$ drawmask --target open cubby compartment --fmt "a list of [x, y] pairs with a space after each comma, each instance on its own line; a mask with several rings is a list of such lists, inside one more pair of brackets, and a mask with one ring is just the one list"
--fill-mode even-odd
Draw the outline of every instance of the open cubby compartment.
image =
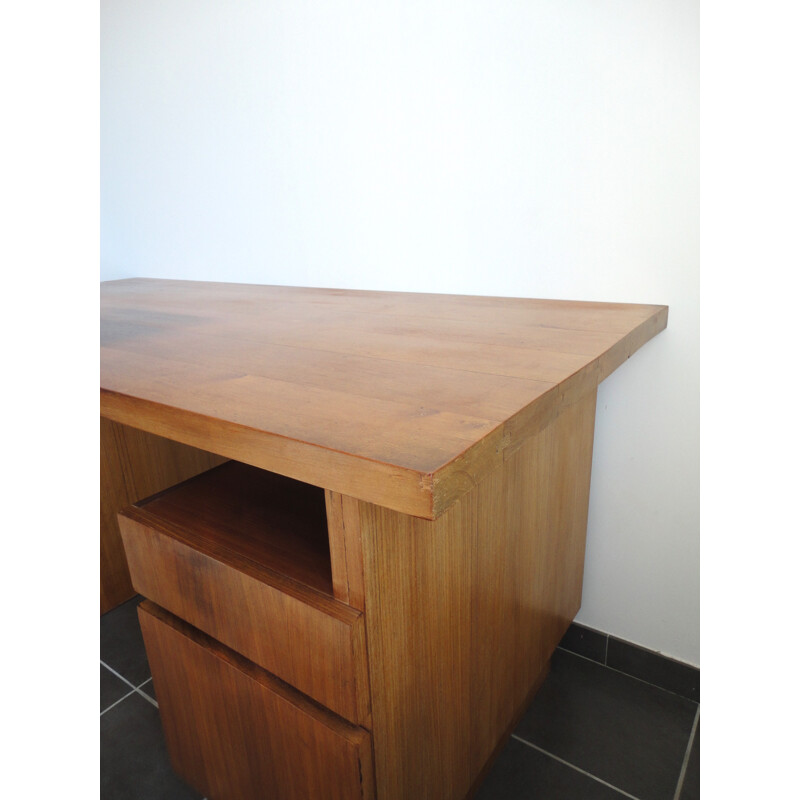
[[369, 717], [363, 613], [334, 597], [324, 490], [237, 462], [228, 462], [122, 510], [118, 517], [134, 589], [151, 601], [352, 722], [359, 724]]
[[333, 597], [330, 554], [324, 492], [321, 488], [235, 461], [230, 461], [135, 504], [154, 523], [183, 537], [199, 549], [215, 553], [218, 557], [249, 561], [256, 567], [268, 570]]

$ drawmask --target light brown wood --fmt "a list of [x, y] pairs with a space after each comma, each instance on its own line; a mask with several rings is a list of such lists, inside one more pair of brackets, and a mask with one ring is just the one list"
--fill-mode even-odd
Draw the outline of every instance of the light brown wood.
[[352, 722], [370, 725], [363, 614], [333, 599], [323, 494], [321, 490], [232, 461], [119, 513], [119, 522], [135, 590], [253, 661]]
[[101, 413], [112, 419], [353, 497], [412, 515], [434, 520], [499, 464], [558, 414], [564, 383], [569, 381], [582, 392], [596, 384], [667, 324], [667, 307], [653, 306], [310, 289], [136, 279], [102, 284]]
[[[667, 325], [665, 306], [306, 289], [136, 279], [103, 285], [101, 412], [106, 418], [251, 465], [230, 464], [127, 510], [121, 521], [137, 589], [187, 621], [183, 623], [152, 604], [142, 618], [173, 757], [179, 770], [214, 799], [263, 796], [266, 782], [278, 785], [274, 797], [373, 797], [383, 800], [459, 800], [471, 796], [546, 672], [551, 653], [580, 607], [597, 384]], [[274, 707], [273, 694], [302, 714]], [[114, 440], [103, 457], [120, 460]], [[336, 736], [320, 736], [318, 722]], [[287, 743], [302, 750], [298, 762]]]
[[173, 526], [186, 532], [193, 543], [200, 542], [211, 551], [222, 550], [232, 557], [243, 558], [295, 582], [301, 592], [308, 586], [331, 598], [332, 585], [324, 491], [316, 487], [246, 465], [230, 461], [136, 503], [136, 509], [124, 509], [122, 515], [138, 514], [138, 519], [151, 521], [156, 527]]
[[345, 528], [341, 500], [342, 496], [325, 489], [325, 498], [331, 566], [333, 594], [335, 598], [345, 603], [350, 603], [349, 577], [347, 567], [347, 556], [345, 540]]
[[123, 426], [100, 417], [100, 476], [101, 480], [100, 523], [100, 567], [101, 581], [100, 612], [105, 613], [134, 595], [116, 516], [121, 509], [138, 500], [170, 486], [222, 462], [224, 458], [129, 427]]
[[221, 420], [184, 414], [180, 409], [108, 392], [102, 395], [103, 413], [109, 417], [158, 432], [163, 437], [192, 442], [196, 446], [242, 462], [337, 491], [349, 488], [352, 493], [378, 498], [389, 507], [404, 507], [418, 516], [430, 515], [432, 493], [423, 489], [431, 480], [412, 471], [392, 466], [352, 460], [340, 452], [310, 447], [304, 443], [287, 438], [271, 439], [272, 448], [264, 448], [264, 435], [258, 431]]
[[468, 491], [435, 521], [418, 519], [370, 504], [359, 503], [366, 592], [366, 615], [377, 789], [380, 800], [464, 798], [524, 704], [554, 649], [580, 606], [596, 395], [594, 389], [563, 410], [552, 423], [526, 440], [513, 454]]
[[362, 611], [365, 609], [365, 594], [361, 540], [359, 503], [353, 498], [327, 490], [325, 492], [335, 597]]
[[471, 787], [464, 800], [470, 800], [476, 795], [491, 769], [495, 761], [507, 744], [514, 730], [538, 691], [542, 686], [550, 671], [550, 661], [548, 660], [533, 683], [527, 696], [523, 702], [504, 733], [496, 743], [492, 753], [476, 776]]
[[305, 699], [302, 695], [151, 603], [142, 603], [139, 614], [168, 750], [176, 772], [205, 796], [217, 800], [310, 800], [373, 800], [374, 790], [370, 736], [366, 731], [348, 724]]

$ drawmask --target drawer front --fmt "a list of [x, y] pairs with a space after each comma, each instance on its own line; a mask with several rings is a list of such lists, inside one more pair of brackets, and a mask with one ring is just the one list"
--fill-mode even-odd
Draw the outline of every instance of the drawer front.
[[223, 555], [203, 551], [202, 546], [182, 540], [179, 534], [157, 529], [132, 517], [138, 512], [134, 507], [119, 514], [119, 522], [134, 588], [138, 592], [352, 722], [370, 728], [364, 623], [361, 613], [337, 601], [291, 583], [243, 561], [234, 565]]
[[262, 800], [267, 797], [277, 800], [371, 800], [375, 797], [370, 733], [336, 717], [223, 646], [147, 601], [139, 606], [139, 616], [168, 749], [175, 771], [197, 790], [213, 800]]

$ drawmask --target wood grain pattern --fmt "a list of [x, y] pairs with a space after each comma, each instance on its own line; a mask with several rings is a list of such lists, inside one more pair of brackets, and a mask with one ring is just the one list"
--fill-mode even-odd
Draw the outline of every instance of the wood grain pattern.
[[[107, 434], [101, 455], [108, 475], [126, 476], [128, 437], [142, 437], [134, 475], [153, 468], [161, 481], [169, 472], [157, 460], [174, 458], [171, 439], [245, 463], [226, 465], [125, 510], [120, 518], [136, 588], [196, 627], [149, 603], [141, 615], [168, 742], [178, 771], [215, 800], [269, 796], [447, 800], [469, 797], [546, 672], [550, 655], [580, 606], [597, 384], [667, 325], [667, 307], [661, 306], [311, 289], [135, 279], [102, 285], [101, 409]], [[118, 478], [104, 486], [105, 514], [168, 484], [141, 491]], [[126, 424], [148, 431], [123, 434]]]
[[172, 525], [190, 533], [193, 543], [203, 542], [206, 547], [228, 551], [231, 556], [245, 558], [257, 565], [264, 566], [299, 584], [332, 596], [331, 564], [329, 555], [325, 501], [322, 489], [240, 463], [230, 461], [136, 503], [137, 508], [157, 526]]
[[139, 430], [121, 425], [100, 417], [100, 475], [101, 481], [100, 522], [100, 571], [101, 581], [100, 612], [105, 613], [134, 595], [116, 516], [121, 509], [138, 500], [219, 464], [224, 461], [222, 457]]
[[666, 325], [667, 307], [654, 306], [291, 288], [134, 279], [102, 285], [101, 411], [109, 418], [347, 495], [426, 519], [435, 519], [558, 414], [560, 387], [567, 381], [592, 387]]
[[336, 491], [350, 490], [353, 495], [371, 497], [390, 508], [405, 508], [407, 512], [423, 517], [431, 514], [430, 478], [409, 470], [359, 459], [354, 460], [337, 451], [316, 448], [303, 442], [281, 437], [267, 442], [262, 432], [219, 419], [190, 415], [166, 405], [106, 392], [102, 394], [103, 412], [108, 418], [153, 431], [164, 437], [171, 437], [229, 458]]
[[323, 496], [321, 490], [239, 464], [230, 462], [120, 513], [119, 522], [135, 590], [351, 721], [370, 725], [363, 614], [333, 599]]
[[464, 798], [530, 695], [557, 644], [580, 605], [596, 396], [594, 389], [569, 406], [455, 502], [435, 521], [421, 520], [364, 502], [359, 504], [366, 593], [366, 615], [377, 789], [380, 800]]
[[365, 593], [363, 567], [363, 556], [361, 546], [360, 515], [358, 500], [326, 489], [325, 493], [335, 597], [362, 611], [365, 609]]
[[476, 795], [498, 757], [507, 744], [515, 728], [521, 720], [538, 691], [542, 686], [550, 671], [550, 661], [548, 660], [539, 673], [529, 691], [527, 696], [512, 719], [505, 732], [496, 743], [492, 753], [474, 779], [471, 787], [464, 800], [470, 800]]
[[139, 614], [168, 750], [176, 772], [203, 795], [218, 800], [262, 800], [266, 797], [282, 800], [371, 800], [375, 797], [370, 735], [306, 700], [301, 695], [206, 636], [146, 601], [140, 606]]
[[350, 592], [345, 539], [345, 526], [341, 500], [342, 496], [329, 490], [325, 490], [325, 499], [328, 529], [329, 546], [331, 562], [332, 584], [334, 597], [343, 602], [349, 604], [350, 600]]

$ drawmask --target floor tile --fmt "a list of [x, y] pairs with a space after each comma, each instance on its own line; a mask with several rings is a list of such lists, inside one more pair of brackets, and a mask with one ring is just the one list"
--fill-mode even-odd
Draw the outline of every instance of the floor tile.
[[696, 668], [615, 638], [609, 636], [606, 665], [610, 667], [697, 702], [700, 700], [700, 671]]
[[605, 663], [608, 636], [572, 623], [568, 629], [558, 646], [562, 648], [603, 664]]
[[100, 710], [101, 712], [117, 701], [132, 690], [131, 687], [103, 666], [100, 664]]
[[138, 619], [137, 607], [142, 598], [138, 597], [130, 600], [102, 616], [100, 622], [101, 641], [100, 646], [100, 659], [136, 687], [151, 677]]
[[698, 723], [685, 775], [680, 800], [699, 800], [700, 794], [700, 726], [698, 721]]
[[697, 707], [696, 703], [649, 685], [563, 650], [557, 650], [552, 658], [550, 674], [515, 731], [517, 735], [641, 800], [672, 800], [677, 785]]
[[183, 783], [172, 771], [167, 754], [157, 709], [138, 693], [134, 693], [107, 711], [100, 719], [101, 735], [101, 797], [105, 800], [201, 800], [202, 796]]
[[512, 738], [501, 753], [487, 777], [473, 800], [624, 800], [624, 795], [517, 740]]

